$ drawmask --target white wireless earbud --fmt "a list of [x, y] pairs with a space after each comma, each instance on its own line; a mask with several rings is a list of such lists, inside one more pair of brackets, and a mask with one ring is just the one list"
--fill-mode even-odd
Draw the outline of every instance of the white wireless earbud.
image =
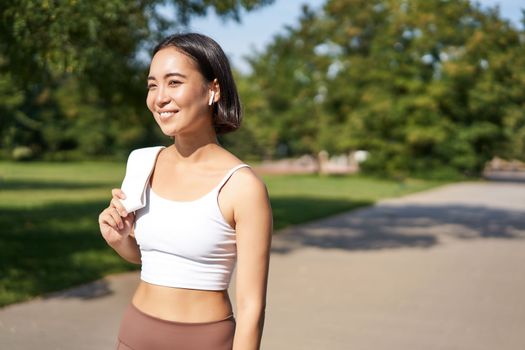
[[208, 105], [211, 106], [213, 104], [215, 95], [215, 91], [212, 91], [212, 93], [210, 97]]

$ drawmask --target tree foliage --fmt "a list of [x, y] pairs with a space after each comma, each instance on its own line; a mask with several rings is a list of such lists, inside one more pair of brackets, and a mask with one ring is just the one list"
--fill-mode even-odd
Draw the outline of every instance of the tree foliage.
[[259, 141], [275, 153], [282, 144], [289, 154], [316, 153], [323, 149], [332, 152], [346, 152], [358, 149], [369, 150], [371, 156], [365, 164], [366, 170], [400, 176], [407, 174], [478, 174], [488, 159], [494, 156], [524, 159], [525, 155], [525, 33], [500, 17], [496, 8], [483, 9], [467, 0], [329, 0], [317, 14], [305, 6], [298, 26], [290, 27], [263, 51], [251, 57], [252, 72], [249, 79], [258, 91], [257, 108], [247, 107], [251, 118], [258, 120]]
[[129, 148], [158, 139], [155, 129], [147, 127], [149, 117], [144, 107], [146, 89], [144, 79], [148, 50], [167, 32], [184, 29], [192, 17], [205, 15], [207, 11], [214, 11], [225, 19], [239, 20], [242, 11], [249, 11], [268, 4], [274, 0], [173, 0], [169, 1], [153, 0], [130, 1], [120, 0], [5, 0], [0, 3], [0, 146], [3, 156], [11, 156], [14, 149], [24, 147], [30, 151], [19, 153], [26, 156], [42, 156], [55, 159], [65, 159], [108, 155], [114, 152], [127, 152]]
[[[239, 131], [220, 140], [243, 157], [267, 158], [318, 152], [343, 153], [359, 149], [369, 150], [371, 156], [364, 165], [365, 170], [399, 176], [410, 174], [477, 174], [490, 157], [525, 159], [525, 31], [502, 19], [496, 8], [483, 9], [469, 0], [328, 0], [319, 12], [304, 6], [298, 24], [287, 28], [263, 50], [249, 57], [252, 73], [236, 77], [246, 117]], [[163, 138], [151, 122], [144, 104], [146, 92], [144, 78], [150, 47], [167, 32], [183, 28], [194, 17], [213, 10], [225, 18], [239, 20], [242, 13], [268, 4], [273, 0], [178, 0], [106, 1], [48, 0], [4, 0], [0, 7], [0, 157], [41, 157], [53, 159], [91, 158], [126, 154], [130, 148], [159, 142]]]

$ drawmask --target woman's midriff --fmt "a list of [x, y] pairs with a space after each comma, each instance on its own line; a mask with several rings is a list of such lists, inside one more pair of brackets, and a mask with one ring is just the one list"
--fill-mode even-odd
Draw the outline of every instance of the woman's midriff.
[[132, 302], [138, 309], [147, 314], [164, 320], [193, 323], [218, 321], [225, 319], [233, 314], [231, 304], [227, 290], [215, 291], [198, 290], [168, 287], [150, 284], [141, 280], [140, 283], [133, 297]]

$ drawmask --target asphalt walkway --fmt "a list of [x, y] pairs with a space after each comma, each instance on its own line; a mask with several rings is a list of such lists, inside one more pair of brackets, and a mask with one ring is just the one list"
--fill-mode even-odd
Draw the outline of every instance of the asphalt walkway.
[[[271, 265], [266, 323], [263, 341], [263, 350], [353, 349], [358, 350], [453, 350], [524, 350], [525, 343], [525, 184], [507, 183], [464, 183], [451, 185], [394, 200], [384, 201], [375, 206], [282, 231], [274, 237]], [[55, 350], [62, 349], [112, 349], [120, 318], [138, 281], [137, 272], [112, 276], [100, 281], [42, 298], [0, 309], [0, 349], [12, 350], [27, 349]]]

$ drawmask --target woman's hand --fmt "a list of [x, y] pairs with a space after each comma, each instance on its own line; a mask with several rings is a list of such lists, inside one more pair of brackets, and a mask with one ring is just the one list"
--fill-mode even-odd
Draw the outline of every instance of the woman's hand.
[[100, 231], [103, 237], [110, 246], [117, 245], [130, 235], [134, 224], [135, 216], [133, 213], [127, 213], [120, 200], [126, 198], [125, 194], [119, 189], [112, 189], [112, 198], [108, 207], [109, 208], [104, 209], [99, 216], [99, 221]]

